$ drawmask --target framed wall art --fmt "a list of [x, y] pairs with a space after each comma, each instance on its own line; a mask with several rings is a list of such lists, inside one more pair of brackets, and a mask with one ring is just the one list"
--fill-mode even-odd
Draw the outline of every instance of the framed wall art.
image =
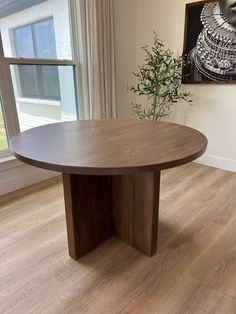
[[183, 70], [182, 83], [236, 83], [236, 0], [227, 0], [211, 1], [203, 1], [193, 2], [186, 5], [186, 13], [183, 56]]

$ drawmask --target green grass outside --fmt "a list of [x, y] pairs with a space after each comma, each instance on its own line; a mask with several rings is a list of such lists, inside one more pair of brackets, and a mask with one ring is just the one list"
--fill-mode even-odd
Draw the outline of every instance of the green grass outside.
[[0, 150], [3, 150], [8, 148], [8, 144], [5, 130], [3, 116], [1, 111], [1, 107], [0, 110]]

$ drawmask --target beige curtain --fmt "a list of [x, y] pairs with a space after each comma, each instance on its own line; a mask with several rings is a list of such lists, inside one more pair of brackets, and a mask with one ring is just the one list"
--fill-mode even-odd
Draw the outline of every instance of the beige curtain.
[[115, 89], [115, 77], [114, 54], [114, 40], [113, 17], [113, 0], [86, 0], [86, 18], [87, 40], [88, 62], [89, 97], [90, 99], [90, 118], [94, 119], [109, 118], [116, 118]]

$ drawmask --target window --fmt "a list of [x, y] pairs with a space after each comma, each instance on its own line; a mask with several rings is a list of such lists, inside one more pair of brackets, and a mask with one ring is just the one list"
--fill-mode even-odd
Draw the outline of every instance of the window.
[[[53, 18], [45, 20], [18, 28], [13, 30], [16, 55], [17, 57], [26, 58], [38, 58], [55, 59], [57, 58], [55, 36]], [[28, 65], [19, 65], [17, 69], [19, 77], [20, 84], [18, 93], [23, 97], [28, 98], [33, 98], [52, 99], [61, 100], [58, 69], [59, 68], [50, 66]]]
[[19, 1], [5, 0], [0, 2], [0, 105], [0, 168], [7, 155], [11, 155], [7, 139], [22, 131], [45, 124], [63, 121], [69, 121], [89, 117], [89, 109], [88, 96], [86, 84], [87, 80], [86, 69], [86, 54], [82, 42], [86, 37], [84, 18], [85, 10], [84, 1], [70, 0], [37, 0], [31, 1], [25, 0]]

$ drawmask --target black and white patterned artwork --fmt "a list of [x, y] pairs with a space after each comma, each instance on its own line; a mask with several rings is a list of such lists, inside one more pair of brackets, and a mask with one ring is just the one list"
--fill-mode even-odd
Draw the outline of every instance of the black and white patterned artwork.
[[217, 1], [201, 1], [188, 4], [186, 6], [185, 36], [184, 40], [183, 67], [183, 83], [236, 83], [236, 0], [221, 0]]

